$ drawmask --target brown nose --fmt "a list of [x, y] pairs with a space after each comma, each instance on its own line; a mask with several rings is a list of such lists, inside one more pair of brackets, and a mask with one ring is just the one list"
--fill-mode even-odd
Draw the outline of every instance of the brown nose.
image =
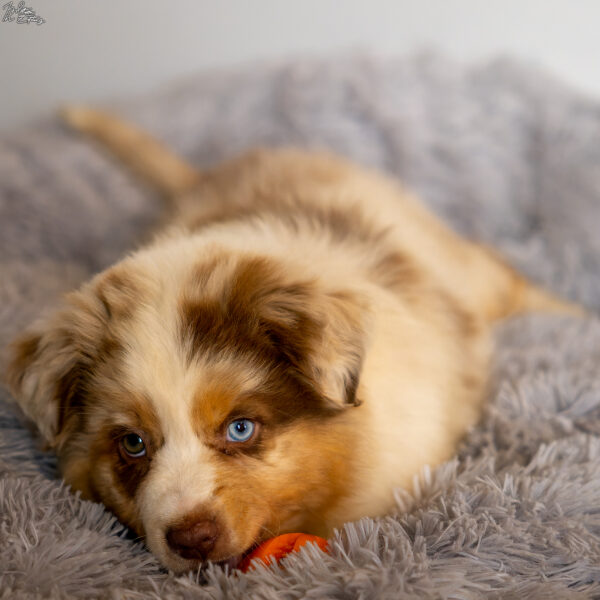
[[217, 524], [211, 520], [201, 520], [184, 526], [172, 527], [167, 532], [166, 538], [169, 545], [172, 549], [184, 558], [189, 559], [199, 559], [204, 561], [214, 546], [219, 534], [219, 530]]

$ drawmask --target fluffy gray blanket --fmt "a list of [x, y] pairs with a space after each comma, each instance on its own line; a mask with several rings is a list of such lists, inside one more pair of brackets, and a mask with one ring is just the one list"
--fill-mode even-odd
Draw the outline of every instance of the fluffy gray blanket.
[[[496, 367], [487, 411], [480, 426], [469, 435], [456, 460], [417, 477], [414, 490], [398, 491], [398, 512], [388, 517], [349, 524], [333, 538], [328, 557], [311, 547], [289, 558], [282, 568], [261, 569], [246, 576], [210, 567], [206, 573], [177, 577], [161, 570], [153, 557], [100, 505], [82, 501], [59, 482], [53, 458], [39, 450], [3, 389], [0, 398], [0, 598], [8, 598], [320, 598], [560, 598], [600, 596], [600, 324], [595, 317], [580, 320], [533, 315], [506, 323], [498, 331]], [[115, 107], [201, 167], [252, 146], [281, 144], [328, 148], [403, 178], [438, 213], [461, 232], [491, 244], [531, 278], [597, 312], [600, 303], [600, 102], [589, 101], [532, 69], [504, 60], [469, 70], [432, 55], [391, 61], [349, 56], [322, 61], [250, 66], [227, 73], [207, 73], [147, 98], [119, 103]], [[0, 346], [55, 302], [60, 294], [112, 262], [135, 244], [160, 213], [160, 201], [90, 143], [65, 131], [54, 117], [0, 140]]]

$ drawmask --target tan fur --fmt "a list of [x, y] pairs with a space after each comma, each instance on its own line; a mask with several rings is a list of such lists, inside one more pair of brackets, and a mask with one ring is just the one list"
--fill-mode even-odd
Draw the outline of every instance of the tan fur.
[[[237, 556], [261, 539], [291, 530], [327, 535], [348, 520], [383, 514], [393, 508], [393, 489], [410, 486], [416, 473], [451, 457], [461, 436], [478, 420], [488, 375], [492, 325], [498, 319], [529, 309], [580, 314], [581, 310], [533, 286], [489, 251], [454, 234], [395, 182], [329, 155], [289, 150], [257, 151], [198, 174], [144, 134], [106, 114], [79, 108], [67, 114], [72, 125], [99, 138], [174, 199], [177, 209], [170, 227], [155, 240], [67, 297], [64, 309], [16, 342], [8, 379], [21, 405], [59, 456], [65, 480], [89, 498], [100, 500], [142, 536], [165, 565], [179, 572], [197, 566], [198, 560], [181, 557], [167, 542], [167, 532], [205, 520], [220, 533], [205, 558], [218, 561]], [[227, 441], [227, 424], [240, 417], [254, 420], [257, 434], [247, 443]], [[127, 432], [142, 436], [148, 453], [137, 459], [123, 453], [122, 440]]]

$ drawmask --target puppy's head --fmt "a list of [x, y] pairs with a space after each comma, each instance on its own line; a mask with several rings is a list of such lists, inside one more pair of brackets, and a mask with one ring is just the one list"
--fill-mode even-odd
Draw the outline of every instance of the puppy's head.
[[355, 451], [357, 432], [348, 406], [356, 404], [363, 340], [363, 309], [350, 292], [324, 290], [316, 281], [291, 277], [281, 266], [266, 259], [219, 254], [197, 261], [170, 260], [167, 252], [145, 251], [111, 268], [68, 297], [65, 308], [16, 343], [8, 380], [25, 413], [35, 421], [43, 437], [58, 455], [65, 480], [86, 497], [103, 502], [137, 533], [146, 537], [148, 546], [166, 566], [180, 572], [203, 562], [233, 560], [260, 540], [285, 531], [298, 530], [323, 534], [327, 517], [353, 485], [351, 454]]

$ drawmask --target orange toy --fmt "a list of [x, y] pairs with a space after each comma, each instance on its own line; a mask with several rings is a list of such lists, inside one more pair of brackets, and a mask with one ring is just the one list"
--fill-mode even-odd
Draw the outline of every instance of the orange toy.
[[312, 542], [318, 545], [324, 552], [328, 551], [326, 540], [320, 537], [314, 535], [298, 533], [288, 533], [267, 540], [258, 546], [242, 559], [238, 567], [241, 571], [245, 572], [255, 567], [250, 563], [255, 559], [261, 559], [264, 564], [269, 565], [273, 558], [278, 564], [279, 561], [290, 553], [297, 551], [308, 542]]

